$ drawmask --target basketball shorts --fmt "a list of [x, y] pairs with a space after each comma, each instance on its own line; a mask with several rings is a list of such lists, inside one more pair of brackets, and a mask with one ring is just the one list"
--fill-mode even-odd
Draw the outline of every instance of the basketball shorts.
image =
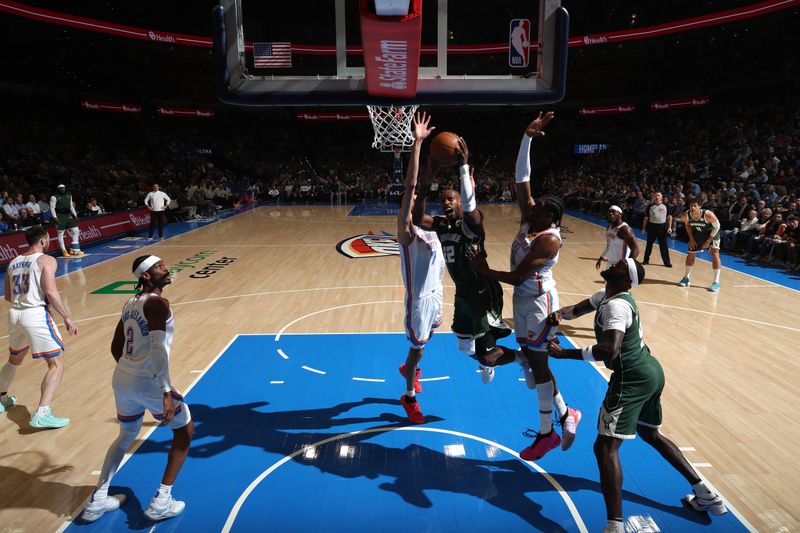
[[418, 349], [423, 347], [432, 335], [434, 330], [440, 326], [442, 322], [443, 308], [443, 296], [441, 292], [437, 292], [418, 299], [414, 299], [407, 297], [408, 304], [406, 309], [405, 326], [407, 336], [412, 348]]
[[13, 356], [19, 355], [29, 348], [33, 358], [50, 358], [60, 355], [65, 349], [59, 331], [46, 306], [21, 309], [9, 309], [9, 352]]
[[661, 396], [665, 382], [663, 370], [657, 359], [652, 357], [650, 361], [626, 371], [613, 373], [598, 417], [598, 434], [621, 439], [635, 439], [637, 425], [655, 428], [661, 427], [662, 418]]
[[[716, 236], [712, 240], [708, 248], [706, 249], [713, 250], [720, 250], [721, 244], [721, 232], [718, 232]], [[696, 241], [701, 247], [705, 242], [708, 237], [707, 236], [702, 238], [702, 240]], [[694, 254], [698, 253], [703, 250], [689, 250], [688, 253], [690, 254]]]
[[59, 214], [58, 217], [57, 229], [61, 231], [69, 229], [78, 226], [78, 224], [74, 217], [71, 214], [67, 215], [63, 214]]
[[547, 342], [555, 338], [557, 328], [549, 323], [548, 318], [551, 313], [559, 309], [559, 302], [558, 293], [554, 288], [537, 297], [514, 295], [513, 301], [514, 313], [514, 322], [517, 341], [519, 345], [537, 351], [546, 351]]
[[477, 338], [489, 331], [493, 327], [503, 327], [502, 317], [503, 303], [503, 294], [499, 282], [489, 281], [489, 285], [483, 289], [482, 293], [474, 289], [466, 296], [462, 294], [456, 294], [454, 301], [454, 316], [451, 330], [460, 338]]
[[[140, 421], [143, 417], [145, 410], [149, 411], [154, 418], [160, 421], [164, 420], [163, 394], [160, 387], [154, 378], [132, 375], [117, 368], [113, 374], [112, 383], [115, 399], [118, 420], [122, 423], [131, 423]], [[176, 429], [186, 426], [191, 420], [190, 408], [184, 403], [183, 396], [177, 391], [173, 390], [171, 394], [175, 405], [175, 416], [167, 425], [171, 429]]]

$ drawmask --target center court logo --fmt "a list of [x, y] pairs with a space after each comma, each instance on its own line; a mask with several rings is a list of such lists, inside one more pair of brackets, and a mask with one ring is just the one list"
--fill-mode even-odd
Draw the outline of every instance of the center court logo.
[[355, 259], [378, 257], [382, 257], [394, 255], [399, 255], [399, 245], [397, 241], [397, 237], [384, 231], [379, 235], [371, 231], [366, 234], [356, 235], [343, 240], [336, 247], [337, 251], [347, 257]]

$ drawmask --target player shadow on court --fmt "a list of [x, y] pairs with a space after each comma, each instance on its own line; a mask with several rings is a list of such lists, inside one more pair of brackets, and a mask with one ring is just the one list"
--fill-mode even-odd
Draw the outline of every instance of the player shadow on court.
[[8, 419], [18, 426], [18, 434], [23, 435], [28, 435], [45, 431], [55, 431], [51, 429], [44, 429], [32, 428], [29, 424], [32, 415], [31, 414], [26, 405], [18, 404], [11, 409], [7, 410]]
[[[10, 466], [0, 466], [0, 484], [6, 480], [13, 480], [14, 487], [5, 487], [1, 509], [8, 510], [14, 509], [25, 510], [35, 508], [47, 511], [58, 517], [67, 517], [92, 489], [92, 486], [78, 485], [44, 479], [53, 475], [71, 471], [73, 467], [69, 465], [57, 466], [49, 463], [49, 456], [41, 452], [21, 452], [0, 456], [0, 460], [16, 455], [27, 455], [32, 454], [41, 456], [40, 465], [32, 472], [27, 471]], [[19, 494], [24, 504], [15, 504], [15, 494]], [[32, 494], [37, 496], [31, 499]]]
[[[541, 514], [544, 507], [528, 494], [538, 492], [552, 495], [555, 489], [544, 477], [516, 458], [500, 461], [456, 457], [416, 444], [395, 448], [367, 441], [377, 434], [408, 425], [407, 419], [393, 413], [381, 413], [376, 416], [335, 418], [356, 407], [382, 404], [400, 407], [397, 400], [366, 398], [360, 401], [344, 403], [326, 408], [273, 412], [258, 411], [269, 403], [259, 402], [214, 408], [203, 404], [191, 404], [193, 418], [196, 423], [195, 440], [189, 453], [192, 458], [205, 458], [227, 452], [239, 446], [253, 446], [282, 457], [292, 455], [295, 463], [317, 468], [323, 473], [350, 479], [362, 477], [373, 480], [390, 476], [394, 481], [379, 484], [379, 489], [397, 494], [406, 503], [423, 509], [434, 506], [425, 491], [439, 491], [473, 496], [503, 511], [514, 514], [537, 529], [563, 531], [565, 527]], [[316, 453], [311, 456], [299, 452], [311, 444], [341, 435], [346, 431], [329, 433], [302, 431], [328, 429], [365, 423], [372, 432], [346, 436], [319, 446]], [[709, 523], [679, 507], [668, 506], [625, 490], [623, 498], [700, 523]], [[590, 490], [601, 493], [600, 482], [563, 475], [554, 475], [567, 491]], [[147, 440], [136, 453], [165, 453], [170, 443]], [[342, 444], [353, 448], [352, 460], [342, 459], [340, 452]], [[443, 419], [428, 415], [428, 423]]]

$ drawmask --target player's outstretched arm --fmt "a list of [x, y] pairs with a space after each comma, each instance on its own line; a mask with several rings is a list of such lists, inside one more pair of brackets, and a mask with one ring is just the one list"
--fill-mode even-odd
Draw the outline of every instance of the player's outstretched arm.
[[78, 327], [71, 319], [69, 313], [62, 302], [55, 281], [56, 261], [52, 256], [44, 255], [39, 257], [38, 261], [42, 272], [42, 287], [48, 302], [63, 318], [68, 331], [72, 335], [78, 335]]
[[468, 163], [469, 151], [466, 141], [462, 137], [458, 137], [458, 147], [455, 152], [458, 159], [460, 190], [464, 221], [468, 224], [473, 231], [483, 237], [482, 214], [478, 209], [477, 204], [476, 186], [474, 178], [474, 168]]
[[562, 320], [572, 320], [595, 310], [588, 298], [574, 305], [565, 307], [564, 307], [554, 312], [548, 317], [548, 321], [554, 326], [558, 326]]
[[516, 286], [520, 285], [535, 272], [543, 267], [558, 253], [561, 243], [554, 235], [543, 235], [537, 239], [533, 248], [515, 270], [510, 272], [498, 271], [490, 269], [486, 260], [474, 246], [467, 251], [467, 256], [473, 269], [477, 272], [491, 279]]
[[412, 207], [414, 200], [414, 194], [417, 183], [419, 167], [419, 162], [422, 142], [433, 131], [434, 127], [429, 127], [431, 117], [424, 112], [417, 113], [413, 120], [415, 140], [409, 160], [407, 173], [404, 185], [405, 190], [402, 199], [398, 216], [398, 243], [402, 245], [409, 245], [413, 239], [413, 230]]
[[595, 345], [581, 349], [565, 349], [553, 341], [548, 344], [548, 356], [558, 359], [567, 359], [591, 361], [609, 361], [618, 356], [624, 337], [624, 331], [616, 329], [609, 329], [602, 332], [601, 338], [599, 343]]
[[434, 224], [434, 217], [426, 213], [426, 203], [427, 197], [430, 191], [430, 183], [431, 179], [434, 174], [434, 170], [431, 165], [431, 160], [429, 159], [420, 174], [421, 177], [419, 181], [417, 199], [413, 204], [412, 215], [413, 222], [416, 226], [431, 230]]
[[522, 218], [524, 218], [529, 210], [535, 203], [531, 195], [530, 180], [531, 174], [530, 151], [531, 142], [534, 137], [540, 137], [546, 135], [542, 130], [554, 117], [554, 112], [549, 111], [545, 113], [540, 112], [537, 118], [532, 121], [526, 128], [525, 133], [521, 141], [516, 164], [515, 183], [516, 195]]

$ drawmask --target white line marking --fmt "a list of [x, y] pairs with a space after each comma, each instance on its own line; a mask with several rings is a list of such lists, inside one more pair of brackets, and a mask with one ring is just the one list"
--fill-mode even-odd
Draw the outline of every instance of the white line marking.
[[330, 311], [339, 309], [343, 309], [357, 306], [375, 304], [383, 304], [392, 303], [390, 304], [404, 303], [400, 300], [390, 300], [388, 301], [381, 301], [363, 302], [332, 307], [315, 311], [311, 313], [309, 313], [294, 320], [285, 325], [278, 333], [275, 337], [276, 342], [280, 340], [280, 338], [284, 331], [296, 323], [312, 316]]
[[358, 381], [371, 382], [384, 383], [386, 379], [369, 378], [353, 377], [352, 380]]
[[679, 450], [683, 452], [693, 452], [697, 450], [693, 447], [679, 447]]
[[284, 381], [276, 380], [275, 381], [271, 381], [268, 383], [273, 384], [284, 384]]
[[710, 463], [690, 463], [690, 467], [691, 466], [695, 468], [712, 468], [712, 464]]
[[324, 375], [326, 374], [326, 372], [321, 370], [315, 369], [314, 368], [304, 365], [300, 367], [304, 369], [306, 369], [305, 370], [319, 374]]
[[102, 473], [101, 472], [100, 470], [95, 470], [91, 472], [92, 477], [93, 476], [98, 476]]
[[450, 376], [440, 376], [442, 377], [424, 378], [419, 379], [420, 383], [421, 382], [440, 381], [450, 379]]
[[525, 378], [518, 378], [518, 381], [525, 381]]
[[305, 453], [308, 448], [315, 448], [333, 442], [357, 435], [372, 433], [380, 433], [390, 431], [423, 431], [453, 435], [490, 445], [502, 450], [521, 461], [542, 475], [553, 487], [563, 499], [580, 533], [588, 533], [588, 530], [573, 501], [561, 485], [548, 473], [533, 461], [522, 461], [516, 452], [498, 443], [470, 434], [449, 430], [427, 427], [382, 427], [380, 428], [371, 428], [338, 435], [310, 444], [284, 457], [265, 470], [257, 477], [251, 483], [239, 497], [230, 512], [222, 529], [223, 533], [230, 532], [243, 505], [255, 488], [268, 476], [283, 465], [297, 456]]
[[[239, 335], [235, 335], [206, 367], [203, 371], [203, 374], [200, 375], [183, 391], [184, 399], [192, 389], [206, 373], [229, 348], [235, 341]], [[129, 451], [125, 455], [117, 471], [121, 469], [144, 442], [147, 441], [152, 434], [159, 427], [159, 424], [155, 424], [146, 431], [142, 438], [137, 440]], [[77, 517], [86, 505], [91, 495], [91, 493], [82, 503], [78, 508], [68, 515], [68, 519], [59, 527], [56, 533], [62, 533], [72, 522], [72, 517]]]
[[191, 370], [190, 373], [201, 373], [204, 371], [202, 370]]
[[277, 349], [277, 353], [285, 360], [289, 359], [289, 357], [284, 353], [282, 349]]

